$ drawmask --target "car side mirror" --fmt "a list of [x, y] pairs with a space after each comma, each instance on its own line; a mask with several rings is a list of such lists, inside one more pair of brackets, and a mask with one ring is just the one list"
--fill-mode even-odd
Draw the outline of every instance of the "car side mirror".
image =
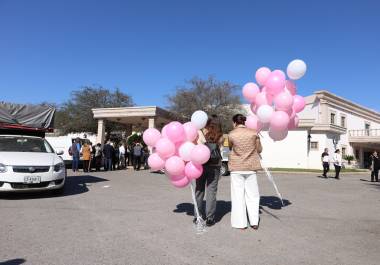
[[64, 153], [64, 151], [62, 150], [56, 151], [56, 154], [59, 155], [63, 155]]

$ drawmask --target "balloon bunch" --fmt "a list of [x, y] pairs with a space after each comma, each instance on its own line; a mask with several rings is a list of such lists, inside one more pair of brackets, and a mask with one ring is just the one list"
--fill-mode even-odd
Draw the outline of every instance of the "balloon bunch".
[[286, 138], [289, 130], [298, 128], [299, 118], [297, 114], [305, 108], [305, 99], [301, 96], [297, 94], [297, 88], [294, 81], [299, 79], [306, 73], [306, 64], [301, 60], [296, 59], [290, 62], [287, 68], [287, 74], [290, 80], [287, 80], [284, 72], [280, 70], [271, 71], [268, 67], [262, 67], [257, 70], [255, 76], [258, 85], [252, 82], [245, 84], [243, 88], [243, 95], [246, 100], [251, 103], [251, 108], [253, 115], [248, 116], [246, 123], [247, 127], [259, 131], [269, 129], [269, 136], [275, 141], [280, 141]]
[[191, 180], [199, 178], [203, 173], [203, 166], [210, 158], [210, 150], [205, 144], [194, 144], [198, 137], [198, 130], [202, 129], [207, 125], [208, 117], [204, 111], [195, 111], [191, 118], [191, 121], [183, 124], [176, 121], [171, 122], [163, 127], [161, 132], [154, 128], [147, 129], [143, 135], [143, 139], [146, 144], [155, 149], [148, 159], [148, 164], [153, 171], [165, 170], [173, 185], [180, 188], [187, 186]]

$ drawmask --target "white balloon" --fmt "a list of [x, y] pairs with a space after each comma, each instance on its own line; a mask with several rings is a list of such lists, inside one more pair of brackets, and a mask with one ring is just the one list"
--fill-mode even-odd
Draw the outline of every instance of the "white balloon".
[[200, 110], [196, 111], [192, 114], [191, 121], [196, 128], [200, 130], [201, 129], [202, 129], [206, 126], [208, 119], [208, 115], [203, 111]]
[[307, 68], [306, 63], [303, 61], [299, 59], [297, 59], [290, 62], [287, 68], [287, 74], [289, 78], [293, 80], [297, 80], [303, 77], [306, 72]]
[[266, 123], [270, 122], [272, 115], [274, 111], [272, 106], [266, 105], [261, 105], [258, 109], [256, 115], [257, 113], [257, 116], [262, 123]]
[[191, 153], [195, 146], [195, 144], [191, 142], [184, 142], [179, 148], [179, 154], [182, 159], [187, 162], [191, 160]]

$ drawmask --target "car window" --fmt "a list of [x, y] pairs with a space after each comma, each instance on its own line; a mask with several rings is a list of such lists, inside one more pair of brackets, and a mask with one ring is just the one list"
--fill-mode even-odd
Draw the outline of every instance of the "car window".
[[53, 150], [46, 140], [40, 138], [36, 138], [17, 136], [0, 136], [0, 152], [26, 152], [47, 153], [51, 153], [54, 151]]

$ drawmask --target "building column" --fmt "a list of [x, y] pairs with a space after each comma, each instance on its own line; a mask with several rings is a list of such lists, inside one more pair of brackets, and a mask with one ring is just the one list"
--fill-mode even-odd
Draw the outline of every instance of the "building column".
[[330, 124], [329, 117], [329, 110], [328, 105], [326, 100], [322, 99], [320, 101], [320, 117], [319, 122], [322, 124]]
[[148, 123], [148, 128], [155, 128], [155, 118], [149, 118]]
[[96, 144], [100, 143], [101, 144], [103, 145], [104, 144], [105, 136], [105, 129], [106, 121], [102, 119], [99, 119], [98, 122], [97, 138], [97, 142]]
[[360, 168], [364, 168], [364, 151], [362, 147], [360, 147], [359, 152], [360, 167]]

